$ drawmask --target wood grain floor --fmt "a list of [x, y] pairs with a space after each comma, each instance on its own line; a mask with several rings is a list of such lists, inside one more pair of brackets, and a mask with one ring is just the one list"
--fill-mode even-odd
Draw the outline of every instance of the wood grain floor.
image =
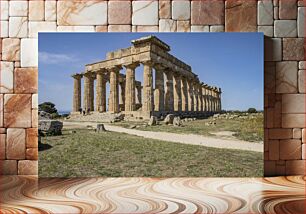
[[305, 213], [305, 177], [299, 176], [264, 178], [154, 178], [71, 178], [67, 179], [55, 178], [39, 178], [31, 176], [2, 176], [0, 180], [1, 213], [115, 213], [227, 213], [273, 213], [282, 214], [287, 213], [300, 214]]

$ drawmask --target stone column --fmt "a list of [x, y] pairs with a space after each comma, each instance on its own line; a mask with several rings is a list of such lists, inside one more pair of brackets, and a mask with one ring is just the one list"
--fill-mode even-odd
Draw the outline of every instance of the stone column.
[[136, 63], [132, 63], [134, 64], [125, 65], [126, 69], [126, 76], [125, 93], [126, 93], [125, 98], [125, 111], [135, 111], [135, 103], [136, 105], [135, 98], [135, 71], [136, 67], [140, 64]]
[[115, 113], [119, 112], [119, 75], [120, 67], [118, 67], [116, 66], [109, 69], [110, 75], [110, 87], [109, 104], [109, 111], [113, 113]]
[[198, 98], [197, 83], [195, 82], [193, 82], [193, 90], [194, 104], [194, 111], [197, 112], [198, 110]]
[[137, 89], [137, 96], [138, 104], [142, 104], [142, 89], [141, 85], [140, 85], [136, 87]]
[[73, 110], [71, 111], [76, 112], [80, 111], [81, 107], [81, 81], [82, 75], [80, 74], [75, 74], [71, 76], [74, 78], [74, 83], [73, 100]]
[[188, 95], [187, 86], [187, 82], [185, 77], [182, 77], [181, 80], [181, 89], [182, 105], [182, 111], [184, 112], [188, 111]]
[[154, 106], [153, 87], [153, 73], [152, 69], [153, 63], [150, 61], [145, 61], [147, 62], [143, 62], [144, 68], [143, 75], [143, 98], [142, 111], [149, 112], [153, 111], [154, 110]]
[[206, 106], [205, 91], [205, 87], [203, 84], [201, 88], [202, 92], [202, 108], [203, 112], [204, 112], [208, 111], [206, 110]]
[[174, 87], [174, 111], [180, 112], [181, 110], [182, 112], [182, 108], [181, 91], [181, 76], [179, 74], [175, 74], [174, 72], [173, 85], [174, 83], [173, 89]]
[[90, 110], [90, 78], [91, 74], [87, 73], [85, 73], [84, 76], [84, 90], [83, 105], [83, 109], [86, 113], [87, 112]]
[[188, 96], [188, 111], [192, 112], [194, 109], [193, 88], [192, 84], [192, 80], [187, 80], [187, 84]]
[[164, 101], [165, 103], [164, 96], [164, 67], [163, 67], [160, 65], [156, 66], [155, 67], [155, 83], [154, 100], [154, 110], [159, 112], [164, 111]]
[[201, 84], [198, 84], [198, 108], [199, 112], [203, 112], [203, 105], [202, 92], [202, 88]]
[[93, 73], [90, 77], [90, 86], [89, 84], [90, 90], [90, 111], [94, 111], [94, 79], [95, 79], [93, 75]]
[[168, 111], [173, 111], [174, 109], [173, 91], [173, 74], [171, 70], [167, 70], [166, 73], [166, 77], [167, 77], [166, 81], [166, 85], [165, 100], [165, 110]]
[[119, 106], [121, 111], [124, 111], [125, 109], [125, 105], [126, 93], [125, 88], [126, 88], [125, 84], [125, 80], [123, 80], [123, 81], [119, 83], [120, 87], [120, 92], [121, 92], [119, 96]]
[[106, 110], [106, 83], [105, 72], [104, 74], [103, 70], [98, 70], [96, 76], [97, 81], [96, 84], [96, 111], [103, 112], [107, 111]]

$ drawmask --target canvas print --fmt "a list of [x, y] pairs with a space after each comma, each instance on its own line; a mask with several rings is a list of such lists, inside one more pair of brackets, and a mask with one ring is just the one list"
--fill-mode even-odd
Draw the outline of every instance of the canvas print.
[[263, 33], [184, 33], [180, 34], [164, 33], [39, 33], [39, 177], [91, 177], [95, 176], [118, 177], [228, 177], [263, 176]]

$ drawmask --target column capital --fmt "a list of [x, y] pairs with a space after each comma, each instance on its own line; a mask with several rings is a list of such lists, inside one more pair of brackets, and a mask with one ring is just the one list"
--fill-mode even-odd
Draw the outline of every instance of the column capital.
[[105, 68], [109, 71], [113, 71], [117, 72], [121, 70], [122, 68], [122, 66], [120, 65], [115, 65]]
[[70, 76], [76, 79], [81, 79], [83, 76], [83, 74], [75, 73], [77, 74], [73, 74]]
[[139, 62], [133, 62], [131, 63], [122, 65], [126, 68], [133, 69], [133, 70], [139, 66]]
[[146, 61], [142, 61], [140, 62], [144, 65], [152, 66], [152, 68], [155, 64], [152, 60], [148, 60]]

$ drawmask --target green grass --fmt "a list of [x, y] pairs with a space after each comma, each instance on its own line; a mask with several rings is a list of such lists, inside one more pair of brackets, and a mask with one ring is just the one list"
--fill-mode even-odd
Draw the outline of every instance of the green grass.
[[110, 132], [102, 133], [98, 133], [88, 130], [78, 130], [77, 133], [72, 134], [68, 131], [64, 131], [62, 136], [42, 137], [42, 143], [53, 147], [39, 152], [39, 176], [44, 177], [72, 177], [76, 176], [80, 177], [97, 176], [118, 177], [116, 176], [129, 177], [137, 176], [160, 177], [183, 177], [191, 176], [196, 177], [201, 176], [220, 177], [224, 176], [228, 177], [245, 176], [263, 176], [263, 157], [262, 153], [236, 150], [211, 148], [194, 145], [190, 145], [147, 139], [130, 135]]
[[127, 128], [134, 124], [140, 126], [136, 129], [147, 131], [157, 131], [177, 133], [193, 134], [197, 134], [207, 136], [213, 136], [212, 132], [226, 131], [230, 131], [235, 132], [234, 136], [238, 139], [251, 142], [256, 142], [263, 141], [264, 132], [263, 125], [263, 115], [259, 115], [254, 118], [240, 119], [241, 118], [229, 119], [216, 119], [216, 125], [205, 126], [205, 122], [206, 123], [213, 120], [212, 118], [192, 121], [186, 122], [183, 123], [183, 127], [175, 127], [171, 125], [166, 125], [162, 123], [156, 126], [149, 126], [145, 127], [143, 126], [144, 122], [129, 122], [124, 121], [122, 122], [114, 123], [111, 125], [116, 125], [121, 126]]

